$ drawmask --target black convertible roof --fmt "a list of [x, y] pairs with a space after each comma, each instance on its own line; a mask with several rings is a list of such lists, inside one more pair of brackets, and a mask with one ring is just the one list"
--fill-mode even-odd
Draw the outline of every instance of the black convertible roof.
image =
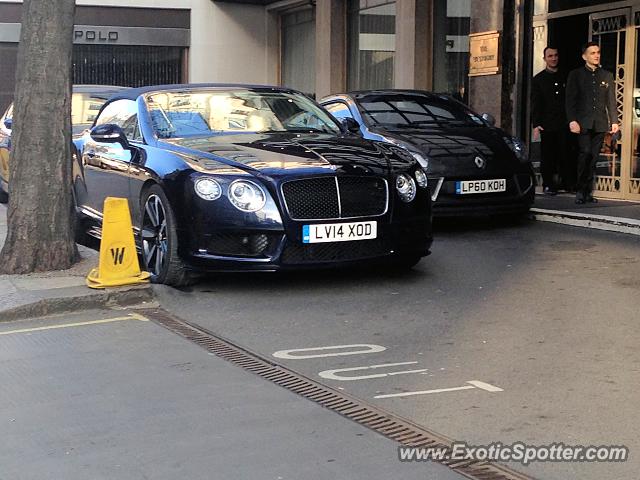
[[167, 91], [182, 91], [204, 89], [231, 89], [262, 90], [286, 92], [292, 92], [296, 91], [290, 88], [268, 85], [236, 84], [200, 83], [191, 83], [189, 84], [180, 84], [158, 85], [147, 86], [127, 89], [113, 96], [110, 100], [128, 99], [135, 100], [141, 95], [152, 92]]

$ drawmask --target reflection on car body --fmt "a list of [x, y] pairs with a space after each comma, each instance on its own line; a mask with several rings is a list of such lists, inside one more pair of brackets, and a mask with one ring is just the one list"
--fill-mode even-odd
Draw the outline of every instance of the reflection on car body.
[[102, 204], [107, 195], [129, 198], [132, 217], [145, 268], [152, 273], [152, 281], [175, 285], [187, 284], [194, 271], [267, 271], [355, 264], [383, 259], [407, 269], [429, 253], [431, 242], [431, 205], [426, 176], [418, 162], [406, 152], [380, 142], [372, 142], [349, 134], [327, 113], [307, 97], [293, 90], [271, 87], [231, 85], [178, 85], [132, 89], [112, 98], [102, 109], [93, 128], [75, 142], [79, 160], [74, 166], [76, 208], [83, 227], [81, 233], [101, 237]]
[[380, 90], [331, 95], [320, 101], [335, 117], [348, 123], [350, 128], [368, 139], [384, 141], [407, 150], [423, 164], [428, 175], [432, 193], [434, 216], [447, 216], [485, 214], [518, 214], [527, 212], [534, 200], [534, 176], [524, 145], [470, 110], [463, 104], [445, 95], [409, 90]]
[[[110, 96], [125, 89], [125, 87], [102, 85], [74, 85], [71, 102], [71, 113], [72, 135], [78, 135], [92, 126], [98, 112]], [[11, 145], [11, 133], [13, 126], [13, 104], [11, 104], [0, 120], [0, 203], [6, 203], [8, 199], [9, 185], [9, 160]]]

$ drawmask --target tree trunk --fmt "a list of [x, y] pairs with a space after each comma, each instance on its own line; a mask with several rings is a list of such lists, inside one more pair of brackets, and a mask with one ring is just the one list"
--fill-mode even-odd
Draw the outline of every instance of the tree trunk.
[[18, 56], [10, 164], [10, 192], [8, 214], [8, 234], [0, 256], [0, 273], [22, 273], [66, 269], [75, 262], [78, 254], [73, 235], [73, 222], [71, 184], [71, 70], [75, 0], [24, 0], [22, 28]]

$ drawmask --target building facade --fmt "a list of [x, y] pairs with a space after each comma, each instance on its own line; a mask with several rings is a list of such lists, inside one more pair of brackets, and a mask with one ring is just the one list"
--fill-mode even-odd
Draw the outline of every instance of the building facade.
[[[502, 128], [529, 141], [530, 137], [530, 79], [543, 68], [542, 52], [547, 43], [559, 46], [563, 67], [569, 69], [581, 64], [580, 45], [591, 39], [601, 44], [603, 67], [616, 74], [617, 101], [622, 130], [621, 140], [605, 149], [598, 165], [597, 190], [601, 197], [640, 199], [640, 12], [640, 0], [609, 1], [597, 0], [131, 0], [78, 0], [74, 36], [74, 83], [107, 83], [130, 85], [187, 82], [227, 82], [287, 85], [319, 98], [339, 91], [378, 88], [423, 89], [449, 93], [481, 113], [490, 113]], [[0, 110], [9, 103], [13, 92], [22, 3], [11, 0], [0, 0]], [[536, 152], [537, 143], [531, 142], [532, 152]]]

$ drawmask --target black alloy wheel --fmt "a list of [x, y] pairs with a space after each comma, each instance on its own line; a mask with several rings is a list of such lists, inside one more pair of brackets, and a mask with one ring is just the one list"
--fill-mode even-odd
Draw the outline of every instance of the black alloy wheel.
[[151, 275], [151, 281], [155, 283], [162, 283], [174, 286], [180, 286], [187, 285], [190, 281], [191, 275], [179, 257], [177, 251], [178, 242], [177, 238], [175, 217], [167, 198], [162, 189], [156, 184], [146, 190], [141, 203], [142, 211], [142, 219], [140, 233], [140, 241], [143, 263], [145, 268]]

